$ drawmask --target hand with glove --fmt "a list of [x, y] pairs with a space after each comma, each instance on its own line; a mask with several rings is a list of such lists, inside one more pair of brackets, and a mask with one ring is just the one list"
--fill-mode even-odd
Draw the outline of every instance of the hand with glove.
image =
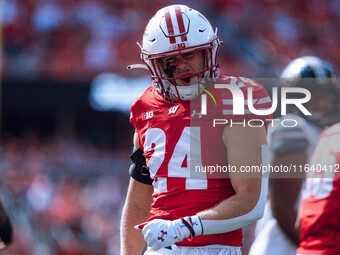
[[199, 217], [197, 215], [190, 217], [186, 217], [179, 219], [173, 221], [167, 220], [156, 219], [144, 224], [137, 225], [135, 228], [138, 229], [143, 229], [142, 233], [147, 244], [151, 248], [156, 251], [162, 248], [170, 246], [175, 243], [181, 241], [186, 238], [192, 238], [195, 236], [202, 235], [203, 231], [201, 222]]

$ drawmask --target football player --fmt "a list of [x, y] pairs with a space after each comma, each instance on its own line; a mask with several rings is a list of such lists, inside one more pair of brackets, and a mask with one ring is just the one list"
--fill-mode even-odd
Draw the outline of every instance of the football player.
[[296, 249], [299, 242], [299, 232], [295, 227], [301, 187], [304, 177], [304, 165], [309, 162], [319, 138], [320, 134], [325, 127], [339, 120], [336, 104], [336, 95], [340, 92], [334, 70], [327, 62], [319, 58], [311, 56], [304, 56], [291, 61], [283, 71], [281, 75], [281, 83], [283, 87], [302, 87], [308, 89], [311, 93], [311, 100], [304, 106], [313, 114], [310, 116], [305, 116], [296, 108], [287, 109], [290, 113], [285, 116], [280, 117], [280, 120], [289, 119], [294, 119], [298, 124], [295, 128], [290, 127], [286, 128], [281, 126], [269, 127], [268, 137], [268, 141], [271, 152], [271, 165], [295, 165], [298, 169], [297, 173], [288, 175], [285, 173], [277, 174], [271, 173], [271, 177], [269, 183], [269, 195], [270, 199], [266, 206], [264, 216], [257, 224], [256, 229], [256, 238], [250, 250], [250, 255], [267, 255], [271, 254], [284, 255], [296, 254]]
[[319, 255], [324, 254], [331, 255], [340, 254], [340, 217], [339, 213], [340, 209], [340, 173], [339, 169], [340, 163], [340, 151], [339, 147], [340, 141], [340, 122], [327, 129], [322, 133], [319, 141], [313, 154], [306, 177], [306, 181], [303, 191], [299, 214], [300, 216], [300, 243], [296, 254], [312, 254]]
[[[216, 59], [220, 41], [208, 20], [199, 12], [184, 5], [172, 5], [159, 10], [146, 26], [141, 47], [141, 56], [152, 77], [152, 85], [132, 104], [130, 121], [135, 126], [134, 151], [131, 157], [133, 163], [130, 168], [130, 182], [121, 220], [121, 255], [141, 254], [146, 243], [147, 249], [146, 254], [241, 254], [242, 236], [242, 228], [262, 217], [266, 199], [268, 178], [263, 177], [261, 171], [245, 176], [239, 175], [239, 170], [245, 166], [259, 167], [268, 163], [268, 150], [266, 143], [266, 125], [261, 125], [270, 115], [255, 116], [248, 108], [247, 101], [254, 102], [254, 108], [260, 110], [270, 108], [271, 101], [266, 91], [261, 85], [250, 79], [220, 75]], [[233, 115], [233, 93], [223, 86], [229, 85], [239, 92], [238, 100], [244, 97], [245, 101], [238, 101], [244, 107], [245, 115]], [[220, 104], [216, 105], [206, 97], [208, 114], [201, 111], [200, 103], [207, 94], [215, 97]], [[213, 126], [213, 117], [223, 118], [224, 125]], [[231, 165], [237, 171], [217, 172]], [[256, 119], [251, 126], [246, 124], [249, 119]]]

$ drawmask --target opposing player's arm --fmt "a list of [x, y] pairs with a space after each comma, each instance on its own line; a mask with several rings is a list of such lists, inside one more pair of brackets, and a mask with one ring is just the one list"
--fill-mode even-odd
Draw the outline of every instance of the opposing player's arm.
[[[273, 215], [276, 219], [281, 229], [290, 240], [297, 245], [299, 241], [299, 232], [295, 227], [295, 223], [297, 215], [297, 209], [296, 211], [297, 201], [299, 196], [304, 173], [299, 171], [290, 173], [270, 172], [269, 191], [271, 202], [271, 207]], [[270, 148], [272, 153], [271, 166], [303, 166], [307, 161], [307, 152], [308, 140], [304, 131], [301, 125], [293, 128], [276, 127], [270, 135]]]
[[[132, 255], [141, 254], [144, 248], [145, 244], [142, 233], [139, 231], [134, 229], [134, 226], [139, 223], [144, 222], [148, 219], [152, 201], [153, 186], [140, 182], [135, 179], [131, 177], [128, 190], [127, 197], [123, 208], [121, 220], [121, 250], [120, 254], [125, 255]], [[138, 136], [136, 132], [134, 138], [134, 147], [138, 149], [139, 147], [138, 140]]]
[[[255, 173], [239, 173], [230, 173], [231, 181], [236, 194], [210, 209], [198, 213], [203, 225], [203, 234], [210, 234], [228, 232], [245, 226], [257, 220], [262, 217], [267, 193], [267, 178], [262, 178], [261, 172]], [[258, 166], [261, 170], [261, 164], [265, 164], [262, 159], [268, 159], [266, 144], [266, 132], [264, 127], [252, 128], [254, 127], [232, 127], [228, 126], [224, 128], [223, 136], [223, 140], [227, 149], [228, 164], [235, 166], [238, 170], [245, 166]]]
[[[276, 219], [280, 227], [289, 239], [298, 246], [299, 240], [299, 233], [295, 226], [297, 215], [296, 205], [300, 192], [302, 182], [303, 174], [298, 171], [295, 173], [291, 173], [290, 179], [285, 177], [286, 176], [281, 176], [277, 173], [271, 173], [271, 177], [269, 183], [269, 192], [271, 200], [271, 207], [273, 215]], [[279, 155], [274, 154], [274, 155], [271, 161], [271, 165], [288, 165], [292, 164], [297, 166], [305, 164], [307, 157], [307, 150], [299, 150], [296, 151]]]
[[297, 212], [295, 223], [294, 226], [295, 231], [298, 233], [298, 240], [300, 243], [301, 228], [300, 224], [301, 218], [301, 211], [302, 209], [300, 205]]

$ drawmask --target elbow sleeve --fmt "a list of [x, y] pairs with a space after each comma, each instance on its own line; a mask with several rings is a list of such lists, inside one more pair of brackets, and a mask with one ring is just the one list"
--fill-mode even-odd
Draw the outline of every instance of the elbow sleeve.
[[153, 180], [150, 177], [150, 173], [148, 168], [146, 165], [146, 161], [142, 151], [140, 148], [136, 150], [130, 155], [130, 158], [132, 162], [129, 169], [129, 173], [131, 177], [137, 181], [148, 185], [152, 185]]

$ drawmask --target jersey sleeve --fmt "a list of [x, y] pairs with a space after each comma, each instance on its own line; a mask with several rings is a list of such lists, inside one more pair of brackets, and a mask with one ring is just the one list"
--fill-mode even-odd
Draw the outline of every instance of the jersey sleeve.
[[327, 136], [329, 135], [340, 134], [340, 123], [337, 123], [333, 125], [325, 130], [322, 134], [323, 135], [327, 135]]
[[133, 104], [130, 109], [130, 123], [134, 126], [134, 130], [137, 134], [138, 132], [139, 141], [140, 146], [141, 144], [141, 139], [140, 141], [141, 135], [141, 128], [142, 130], [141, 123], [141, 112], [143, 108], [143, 102], [138, 98]]
[[145, 113], [149, 111], [150, 105], [149, 101], [150, 102], [153, 96], [154, 89], [152, 85], [149, 88], [145, 90], [143, 94], [138, 97], [132, 105], [130, 109], [130, 122], [134, 127], [136, 132], [138, 133], [139, 141], [140, 148], [143, 149], [143, 147], [141, 141], [142, 134], [146, 124], [145, 119], [142, 117], [146, 114]]
[[144, 108], [145, 108], [145, 102], [144, 104], [145, 99], [144, 98], [147, 93], [150, 89], [149, 87], [144, 93], [135, 100], [130, 109], [130, 122], [135, 128], [135, 132], [137, 132], [140, 130], [140, 126], [141, 114], [142, 113]]
[[137, 132], [136, 125], [136, 121], [134, 117], [134, 113], [132, 107], [130, 109], [130, 123], [134, 126], [135, 130], [135, 132]]

